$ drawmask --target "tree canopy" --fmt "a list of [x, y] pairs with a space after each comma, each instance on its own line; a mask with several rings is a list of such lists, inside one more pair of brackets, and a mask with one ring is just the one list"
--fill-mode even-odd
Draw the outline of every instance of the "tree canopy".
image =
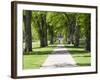
[[[47, 11], [49, 12], [45, 11], [32, 11], [24, 10], [23, 13], [23, 17], [24, 27], [23, 32], [24, 32], [26, 37], [24, 41], [25, 41], [26, 50], [29, 51], [31, 51], [32, 46], [32, 42], [36, 41], [40, 41], [40, 47], [44, 47], [49, 45], [47, 44], [51, 44], [58, 43], [58, 36], [62, 36], [63, 38], [63, 43], [66, 44], [72, 44], [76, 47], [80, 47], [81, 46], [85, 48], [86, 50], [90, 51], [90, 44], [91, 38], [90, 34], [91, 30], [91, 24], [90, 26], [91, 20], [90, 22], [91, 18], [91, 15], [87, 13], [77, 13], [69, 12], [71, 13], [67, 12], [53, 12]], [[28, 46], [26, 45], [30, 45]], [[29, 48], [31, 49], [28, 49]]]

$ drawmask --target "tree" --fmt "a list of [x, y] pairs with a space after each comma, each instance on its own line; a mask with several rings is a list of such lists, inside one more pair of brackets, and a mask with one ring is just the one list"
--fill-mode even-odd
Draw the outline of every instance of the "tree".
[[67, 22], [66, 28], [67, 26], [67, 34], [66, 37], [67, 35], [67, 40], [68, 44], [73, 44], [74, 42], [74, 35], [75, 27], [76, 23], [74, 22], [76, 22], [75, 13], [66, 13], [64, 14], [67, 19], [66, 22], [67, 20], [66, 24]]
[[31, 22], [32, 12], [28, 10], [25, 10], [24, 13], [23, 17], [24, 25], [25, 39], [25, 52], [29, 52], [32, 51], [32, 40], [31, 27]]
[[[59, 34], [63, 35], [64, 40], [68, 40], [66, 41], [70, 44], [73, 44], [75, 47], [79, 47], [80, 45], [80, 43], [82, 39], [84, 40], [83, 43], [84, 41], [83, 47], [87, 48], [86, 49], [86, 50], [90, 50], [88, 49], [90, 46], [90, 20], [89, 15], [91, 14], [83, 13], [70, 13], [54, 12], [49, 12], [37, 11], [33, 11], [32, 14], [32, 23], [34, 24], [32, 24], [36, 31], [37, 29], [40, 41], [40, 46], [43, 47], [44, 47], [48, 45], [48, 39], [50, 42], [50, 44], [53, 44], [55, 40], [56, 42]], [[34, 35], [33, 38], [35, 38]], [[86, 43], [86, 47], [85, 45]]]
[[79, 40], [80, 36], [80, 26], [78, 25], [75, 26], [75, 31], [74, 36], [75, 34], [74, 39], [74, 46], [77, 47], [79, 46], [79, 42], [80, 42]]
[[90, 23], [91, 18], [90, 20], [91, 16], [90, 14], [87, 14], [85, 18], [85, 34], [86, 38], [85, 43], [86, 41], [86, 48], [85, 46], [86, 50], [91, 51], [91, 43], [90, 42], [91, 38], [90, 33], [91, 35], [91, 24], [90, 26], [91, 22]]
[[32, 17], [33, 18], [32, 21], [33, 21], [35, 26], [38, 28], [38, 32], [40, 40], [40, 47], [44, 47], [48, 45], [47, 38], [47, 29], [46, 16], [46, 12], [39, 12], [41, 11], [35, 12], [33, 10]]
[[81, 14], [76, 14], [75, 17], [76, 18], [75, 22], [75, 26], [74, 39], [74, 46], [77, 47], [79, 46], [80, 39], [79, 41], [80, 37], [80, 19], [82, 19]]
[[50, 44], [54, 44], [54, 31], [52, 25], [48, 25], [48, 29], [50, 37]]
[[48, 24], [48, 28], [50, 39], [50, 44], [52, 44], [58, 40], [58, 35], [60, 34], [64, 34], [64, 32], [65, 28], [64, 30], [65, 23], [65, 19], [62, 13], [58, 12], [48, 12], [47, 15], [47, 19], [46, 19]]

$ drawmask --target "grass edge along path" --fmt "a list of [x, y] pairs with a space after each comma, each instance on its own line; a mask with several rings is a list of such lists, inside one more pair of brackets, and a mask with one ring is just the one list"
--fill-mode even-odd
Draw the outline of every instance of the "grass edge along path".
[[77, 48], [72, 45], [67, 44], [66, 46], [65, 44], [65, 46], [70, 54], [71, 54], [75, 61], [78, 66], [90, 66], [91, 64], [91, 53], [85, 50], [84, 48], [80, 47]]
[[23, 55], [23, 69], [37, 69], [41, 67], [44, 62], [47, 58], [49, 54], [51, 54], [54, 49], [56, 48], [56, 44], [52, 45], [48, 45], [47, 47], [42, 47], [44, 48], [36, 47], [39, 45], [36, 46], [35, 44], [35, 47], [34, 47], [32, 52], [31, 53], [27, 53]]

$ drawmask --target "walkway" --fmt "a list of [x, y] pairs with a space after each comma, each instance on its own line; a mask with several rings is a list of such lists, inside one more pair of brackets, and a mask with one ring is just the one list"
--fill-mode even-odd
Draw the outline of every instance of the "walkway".
[[48, 68], [61, 67], [75, 67], [76, 65], [75, 61], [74, 60], [70, 54], [67, 50], [66, 47], [65, 49], [63, 44], [59, 44], [57, 48], [55, 49], [54, 49], [53, 53], [49, 55], [45, 62], [43, 64], [41, 68]]

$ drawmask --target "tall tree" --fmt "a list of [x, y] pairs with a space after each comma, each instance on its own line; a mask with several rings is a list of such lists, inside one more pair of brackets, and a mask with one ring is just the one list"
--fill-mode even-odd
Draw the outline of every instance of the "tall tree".
[[86, 44], [86, 48], [85, 46], [86, 50], [91, 51], [91, 43], [90, 42], [91, 38], [90, 33], [91, 35], [91, 20], [90, 22], [91, 18], [91, 15], [89, 14], [87, 14], [85, 18], [85, 30], [86, 42], [85, 40]]
[[23, 17], [24, 24], [25, 38], [25, 52], [29, 52], [32, 51], [32, 40], [31, 27], [31, 23], [32, 11], [26, 10], [22, 13], [24, 14]]
[[48, 27], [50, 39], [50, 43], [52, 44], [58, 40], [58, 35], [60, 34], [64, 34], [65, 18], [62, 13], [58, 12], [48, 12], [47, 17]]
[[80, 39], [79, 41], [80, 37], [80, 22], [81, 14], [76, 14], [75, 17], [76, 18], [75, 25], [74, 40], [74, 46], [77, 47], [79, 46]]
[[42, 12], [38, 11], [39, 12], [33, 12], [33, 16], [32, 14], [33, 18], [33, 21], [35, 25], [38, 29], [38, 32], [40, 40], [40, 47], [44, 47], [48, 45], [47, 38], [47, 29], [46, 16], [46, 12]]
[[52, 25], [49, 24], [48, 26], [48, 30], [50, 37], [50, 44], [54, 44], [54, 31]]
[[76, 23], [75, 14], [73, 13], [66, 13], [64, 14], [67, 19], [66, 22], [67, 20], [67, 26], [66, 24], [67, 28], [67, 40], [68, 44], [73, 44], [74, 42], [74, 37], [75, 25], [76, 24], [75, 21]]
[[39, 29], [40, 33], [40, 41], [41, 45], [39, 46], [43, 47], [47, 46], [48, 42], [47, 44], [47, 29], [46, 18], [46, 14], [44, 13], [42, 14], [41, 15], [41, 20]]
[[75, 42], [74, 40], [74, 46], [77, 47], [79, 46], [79, 42], [80, 34], [80, 26], [78, 25], [75, 26], [75, 31], [74, 36], [75, 34], [74, 38]]

